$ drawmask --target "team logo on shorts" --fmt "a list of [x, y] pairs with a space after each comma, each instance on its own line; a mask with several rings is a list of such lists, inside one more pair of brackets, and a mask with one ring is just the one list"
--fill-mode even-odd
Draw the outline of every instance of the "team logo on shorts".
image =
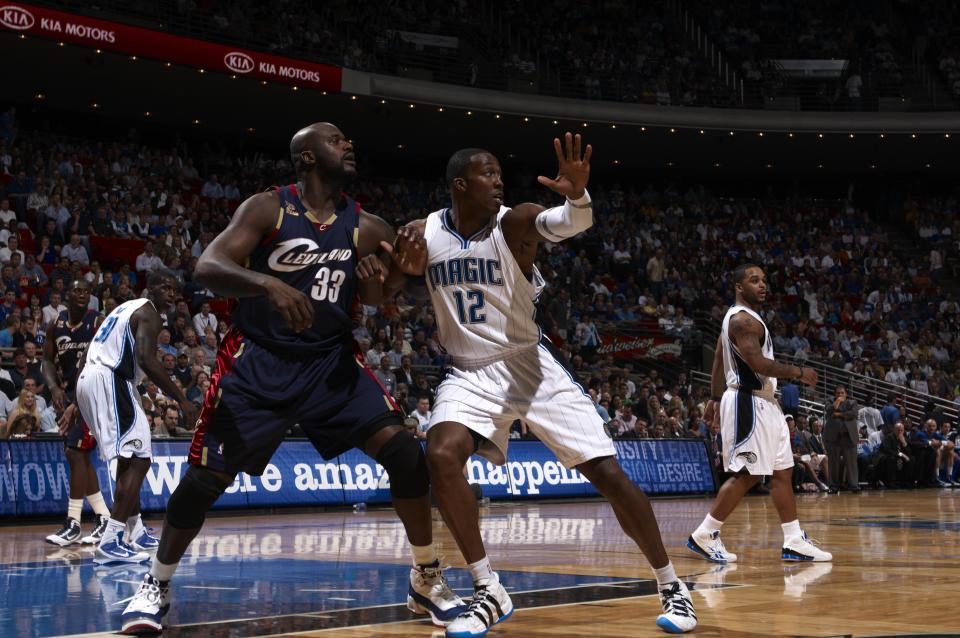
[[757, 462], [757, 456], [755, 453], [747, 451], [748, 452], [742, 452], [736, 455], [736, 458], [740, 458], [742, 457], [747, 464], [752, 464]]
[[136, 450], [140, 450], [142, 447], [142, 441], [139, 439], [135, 439], [125, 442], [123, 447], [132, 447]]

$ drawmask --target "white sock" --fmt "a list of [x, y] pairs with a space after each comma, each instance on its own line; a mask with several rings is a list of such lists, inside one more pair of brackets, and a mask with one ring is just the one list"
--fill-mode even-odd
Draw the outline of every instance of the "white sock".
[[795, 537], [802, 537], [803, 534], [798, 519], [781, 525], [785, 540]]
[[142, 526], [140, 514], [135, 514], [127, 519], [126, 525], [127, 533], [126, 537], [128, 540], [132, 540], [138, 532], [138, 528]]
[[87, 501], [90, 505], [96, 515], [106, 518], [110, 518], [110, 512], [106, 505], [101, 492], [97, 491], [95, 494], [87, 495], [86, 497]]
[[155, 556], [150, 569], [150, 574], [160, 582], [166, 582], [170, 581], [179, 564], [179, 561], [171, 564], [167, 564], [160, 562]]
[[493, 574], [488, 557], [484, 557], [484, 558], [467, 566], [475, 585], [482, 585], [492, 578]]
[[659, 568], [653, 568], [658, 585], [659, 586], [663, 586], [670, 583], [676, 582], [678, 579], [672, 562], [668, 562], [666, 566]]
[[83, 499], [74, 499], [70, 498], [68, 501], [68, 512], [67, 514], [68, 518], [75, 520], [79, 522], [81, 518]]
[[418, 546], [411, 544], [411, 548], [413, 557], [414, 566], [431, 566], [438, 561], [437, 553], [434, 545], [431, 543], [430, 545], [422, 546]]
[[100, 543], [103, 544], [113, 540], [124, 532], [126, 527], [125, 523], [120, 522], [112, 518], [110, 518]]
[[720, 530], [724, 522], [716, 519], [708, 513], [696, 531], [709, 535], [716, 531]]

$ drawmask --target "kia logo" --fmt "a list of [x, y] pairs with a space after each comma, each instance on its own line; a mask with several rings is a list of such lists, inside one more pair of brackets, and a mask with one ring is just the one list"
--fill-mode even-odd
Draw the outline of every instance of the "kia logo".
[[14, 6], [4, 6], [0, 8], [0, 24], [12, 29], [19, 30], [29, 30], [34, 26], [35, 20], [32, 14], [28, 11], [20, 7]]
[[236, 73], [248, 73], [254, 70], [255, 63], [252, 57], [242, 52], [230, 52], [224, 56], [224, 62], [226, 67], [230, 70]]

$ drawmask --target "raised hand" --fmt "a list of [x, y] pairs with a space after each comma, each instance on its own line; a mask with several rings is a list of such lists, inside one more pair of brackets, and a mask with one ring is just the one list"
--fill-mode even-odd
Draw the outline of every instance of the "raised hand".
[[592, 146], [588, 144], [581, 156], [581, 135], [567, 132], [564, 137], [566, 144], [562, 144], [560, 139], [554, 138], [554, 147], [558, 162], [558, 169], [557, 176], [554, 180], [544, 176], [538, 176], [538, 183], [574, 201], [583, 196], [589, 179], [590, 167], [590, 159], [592, 155]]
[[427, 253], [426, 242], [422, 234], [416, 228], [405, 226], [399, 229], [393, 245], [382, 241], [381, 246], [392, 258], [392, 262], [405, 274], [413, 276], [422, 276], [425, 271], [428, 257]]

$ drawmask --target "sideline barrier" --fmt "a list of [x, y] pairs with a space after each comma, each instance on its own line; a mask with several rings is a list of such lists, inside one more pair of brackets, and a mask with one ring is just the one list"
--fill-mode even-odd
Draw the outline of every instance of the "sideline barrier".
[[[289, 440], [283, 443], [261, 477], [242, 474], [213, 507], [220, 509], [231, 509], [315, 505], [350, 505], [356, 503], [389, 503], [389, 480], [382, 467], [356, 449], [325, 462], [307, 440]], [[0, 517], [64, 514], [69, 493], [69, 472], [61, 440], [0, 441]], [[479, 457], [471, 457], [467, 467], [469, 482], [481, 484], [485, 496], [495, 500], [513, 500], [531, 498], [591, 496], [598, 493], [580, 473], [564, 468], [540, 441], [511, 441], [506, 466], [497, 466]], [[715, 485], [702, 440], [616, 440], [617, 456], [627, 475], [648, 494], [676, 494], [713, 492]], [[153, 463], [142, 485], [141, 500], [143, 511], [161, 511], [187, 468], [188, 440], [153, 441]], [[112, 504], [112, 483], [108, 481], [106, 465], [94, 453], [95, 465], [108, 504]]]

